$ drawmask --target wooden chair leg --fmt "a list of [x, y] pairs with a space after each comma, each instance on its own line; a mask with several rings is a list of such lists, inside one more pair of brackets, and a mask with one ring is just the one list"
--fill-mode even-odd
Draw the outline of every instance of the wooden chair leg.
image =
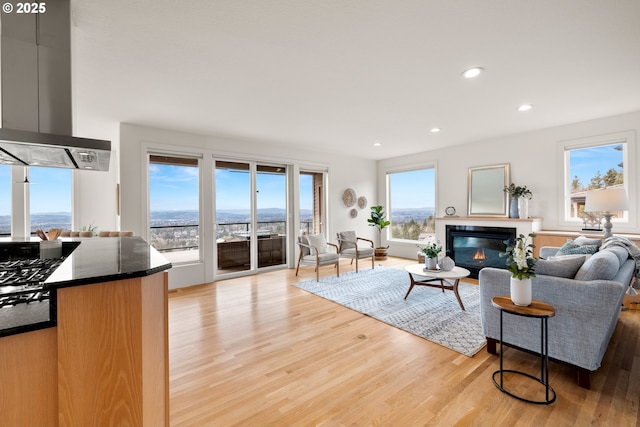
[[374, 261], [374, 256], [371, 256], [371, 260], [372, 266], [371, 268], [373, 269], [375, 268]]
[[356, 268], [356, 274], [358, 271], [358, 259], [356, 256], [355, 260]]

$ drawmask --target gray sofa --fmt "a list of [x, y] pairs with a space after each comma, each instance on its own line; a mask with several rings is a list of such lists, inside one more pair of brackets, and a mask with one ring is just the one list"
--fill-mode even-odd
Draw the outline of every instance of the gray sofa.
[[[599, 368], [620, 314], [623, 297], [635, 273], [636, 265], [626, 248], [611, 246], [598, 251], [592, 255], [559, 257], [539, 261], [536, 268], [536, 277], [532, 279], [532, 298], [555, 306], [556, 315], [548, 321], [549, 358], [577, 367], [578, 385], [590, 388], [590, 373]], [[496, 296], [510, 294], [510, 274], [506, 269], [484, 268], [478, 273], [481, 298], [481, 312], [483, 332], [487, 340], [487, 351], [495, 354], [500, 335], [500, 311], [492, 306], [491, 299]], [[535, 353], [540, 352], [540, 321], [504, 314], [504, 344]], [[560, 248], [542, 247], [540, 253], [541, 258], [551, 258]]]

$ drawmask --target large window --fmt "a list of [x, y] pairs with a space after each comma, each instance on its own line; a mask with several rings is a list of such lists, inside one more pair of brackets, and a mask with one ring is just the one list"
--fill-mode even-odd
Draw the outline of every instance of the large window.
[[149, 159], [149, 206], [150, 242], [152, 246], [164, 254], [173, 263], [200, 261], [199, 192], [199, 162], [197, 158], [188, 158], [158, 155], [151, 155]]
[[390, 231], [392, 239], [398, 239], [416, 241], [431, 240], [435, 234], [436, 191], [435, 180], [435, 167], [407, 171], [388, 173], [388, 183], [389, 197], [388, 218], [391, 222]]
[[[586, 196], [588, 191], [606, 188], [624, 188], [629, 195], [628, 183], [630, 182], [629, 175], [631, 156], [629, 155], [630, 145], [627, 138], [622, 135], [618, 137], [593, 138], [588, 141], [582, 141], [564, 144], [564, 162], [565, 192], [563, 208], [565, 221], [572, 222], [584, 221], [588, 222], [594, 219], [589, 216], [599, 216], [597, 212], [584, 212]], [[614, 221], [624, 222], [628, 221], [628, 212], [615, 212]]]
[[306, 233], [309, 234], [318, 234], [323, 233], [324, 214], [323, 203], [324, 198], [323, 172], [313, 172], [301, 171], [299, 177], [299, 206], [300, 234]]
[[0, 165], [0, 236], [5, 235], [11, 235], [11, 210], [12, 206], [11, 199], [11, 165]]
[[[30, 230], [33, 234], [37, 229], [48, 230], [52, 228], [72, 229], [72, 169], [38, 167], [29, 167], [29, 180], [31, 184], [20, 184], [29, 185], [30, 203]], [[88, 227], [92, 224], [81, 224]]]

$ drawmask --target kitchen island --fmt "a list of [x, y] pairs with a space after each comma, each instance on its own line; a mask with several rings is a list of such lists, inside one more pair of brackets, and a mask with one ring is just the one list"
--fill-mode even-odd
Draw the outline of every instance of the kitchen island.
[[[139, 237], [115, 237], [107, 238], [65, 239], [62, 246], [71, 250], [44, 282], [44, 290], [50, 292], [48, 318], [43, 318], [41, 307], [33, 311], [35, 323], [29, 323], [29, 313], [17, 324], [4, 325], [0, 315], [0, 329], [5, 336], [0, 337], [0, 376], [3, 380], [0, 403], [1, 424], [34, 426], [113, 425], [159, 426], [168, 425], [168, 350], [167, 311], [167, 271], [172, 265], [152, 247]], [[0, 256], [6, 256], [6, 248], [18, 246], [23, 254], [39, 244], [36, 240], [0, 240]]]

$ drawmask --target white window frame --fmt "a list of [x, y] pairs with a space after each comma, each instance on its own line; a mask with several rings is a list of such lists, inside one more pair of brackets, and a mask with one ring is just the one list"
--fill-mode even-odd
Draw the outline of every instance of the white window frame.
[[558, 221], [560, 226], [575, 229], [582, 226], [582, 220], [578, 218], [571, 218], [571, 208], [568, 200], [571, 194], [571, 182], [573, 177], [570, 176], [568, 151], [572, 150], [607, 145], [624, 144], [623, 158], [624, 162], [623, 172], [625, 186], [629, 200], [630, 209], [623, 218], [613, 218], [612, 222], [617, 223], [616, 231], [631, 232], [638, 226], [638, 215], [636, 189], [637, 176], [635, 170], [640, 163], [637, 152], [634, 131], [619, 132], [576, 139], [559, 141], [557, 145], [557, 152], [560, 189], [558, 193]]

